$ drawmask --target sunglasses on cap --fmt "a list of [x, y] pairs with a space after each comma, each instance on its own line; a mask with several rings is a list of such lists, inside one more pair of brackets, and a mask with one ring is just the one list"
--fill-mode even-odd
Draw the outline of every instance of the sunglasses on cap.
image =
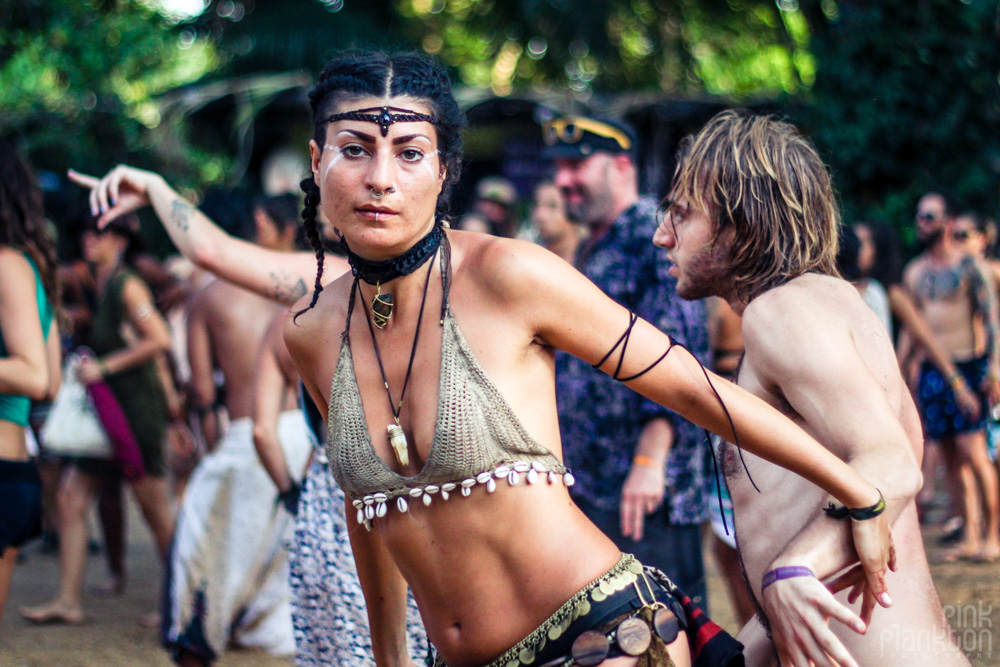
[[579, 142], [583, 137], [585, 131], [607, 139], [613, 140], [624, 150], [630, 150], [632, 146], [632, 141], [625, 132], [613, 126], [603, 122], [591, 119], [578, 117], [563, 117], [546, 122], [543, 126], [543, 140], [546, 145], [553, 146], [560, 142], [571, 144]]

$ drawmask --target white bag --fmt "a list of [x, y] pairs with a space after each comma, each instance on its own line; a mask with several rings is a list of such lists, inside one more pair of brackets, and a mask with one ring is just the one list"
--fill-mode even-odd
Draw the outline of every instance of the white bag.
[[72, 354], [68, 358], [63, 373], [61, 386], [40, 432], [43, 447], [47, 452], [60, 456], [84, 457], [102, 459], [113, 459], [112, 445], [99, 419], [85, 386], [77, 378], [76, 369], [81, 359], [80, 355]]

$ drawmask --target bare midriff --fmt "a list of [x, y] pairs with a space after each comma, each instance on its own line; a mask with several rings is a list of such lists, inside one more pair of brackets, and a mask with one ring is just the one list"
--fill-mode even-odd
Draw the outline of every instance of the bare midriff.
[[374, 523], [405, 579], [410, 582], [430, 639], [449, 666], [484, 665], [536, 629], [569, 598], [615, 565], [621, 553], [573, 504], [564, 485], [530, 484], [512, 487], [504, 483], [492, 494], [482, 487], [474, 488], [469, 497], [458, 496], [426, 507], [416, 502], [408, 513], [391, 512]]

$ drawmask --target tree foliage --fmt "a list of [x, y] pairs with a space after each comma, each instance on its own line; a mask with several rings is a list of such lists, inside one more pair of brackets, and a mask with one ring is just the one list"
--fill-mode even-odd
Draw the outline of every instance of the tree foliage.
[[986, 0], [882, 0], [878, 2], [817, 0], [803, 3], [813, 36], [810, 47], [817, 61], [816, 82], [806, 99], [801, 117], [832, 167], [843, 198], [848, 219], [858, 216], [877, 217], [909, 229], [916, 198], [929, 189], [945, 189], [967, 204], [994, 216], [997, 212], [1000, 165], [1000, 27], [997, 2]]
[[35, 164], [60, 172], [71, 166], [83, 170], [100, 170], [120, 160], [171, 168], [196, 178], [203, 175], [198, 166], [206, 164], [195, 148], [176, 138], [162, 142], [168, 128], [162, 128], [155, 97], [159, 94], [199, 77], [216, 63], [209, 43], [191, 44], [183, 50], [171, 25], [161, 14], [140, 2], [127, 0], [0, 0], [0, 100], [0, 133], [23, 136]]

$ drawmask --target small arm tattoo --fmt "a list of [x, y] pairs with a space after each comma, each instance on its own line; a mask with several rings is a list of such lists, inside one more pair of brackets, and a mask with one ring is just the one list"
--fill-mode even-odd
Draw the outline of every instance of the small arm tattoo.
[[176, 199], [172, 202], [171, 211], [171, 219], [176, 226], [181, 230], [186, 232], [189, 229], [192, 212], [192, 206], [182, 199]]
[[292, 305], [307, 293], [307, 287], [303, 278], [296, 278], [287, 274], [281, 275], [271, 272], [270, 277], [274, 282], [272, 289], [272, 297], [277, 300], [288, 305]]

